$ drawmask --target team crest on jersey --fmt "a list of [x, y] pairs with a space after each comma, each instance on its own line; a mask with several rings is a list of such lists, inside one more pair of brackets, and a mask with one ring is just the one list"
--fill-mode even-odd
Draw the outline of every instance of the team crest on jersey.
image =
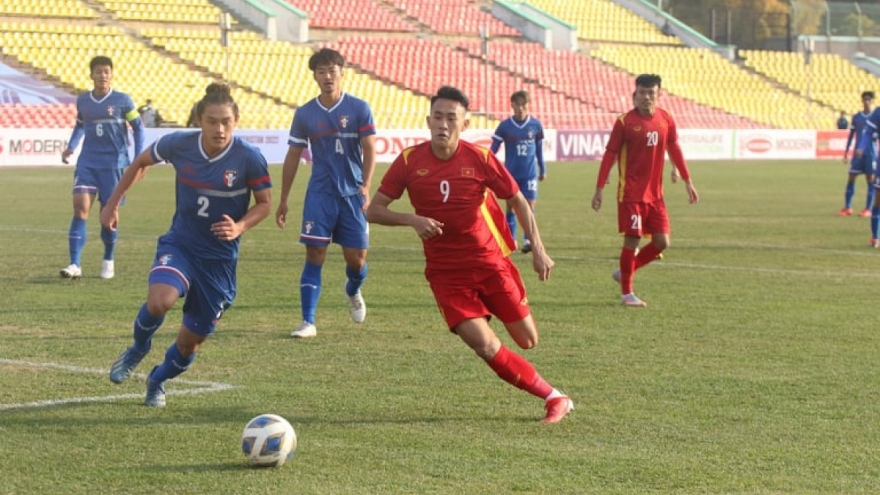
[[111, 106], [107, 106], [106, 109], [108, 116], [113, 116], [115, 113], [115, 106], [109, 105]]
[[422, 177], [426, 176], [429, 172], [429, 170], [427, 169], [418, 169], [417, 171], [416, 169], [416, 174], [421, 177]]
[[226, 170], [224, 173], [224, 184], [229, 188], [233, 187], [237, 178], [238, 172], [237, 170]]
[[158, 259], [158, 263], [163, 266], [168, 265], [172, 262], [173, 258], [173, 256], [169, 254], [163, 254], [165, 255], [161, 255]]
[[461, 175], [464, 177], [474, 177], [475, 175], [475, 169], [473, 168], [462, 168], [461, 171]]
[[643, 128], [639, 125], [635, 125], [637, 126], [633, 126], [633, 130], [636, 132], [640, 132], [642, 129]]
[[338, 121], [341, 128], [345, 128], [349, 125], [350, 120], [349, 116], [345, 115], [343, 115], [339, 117]]
[[527, 134], [529, 140], [534, 139], [534, 137], [535, 133], [533, 129], [528, 129]]

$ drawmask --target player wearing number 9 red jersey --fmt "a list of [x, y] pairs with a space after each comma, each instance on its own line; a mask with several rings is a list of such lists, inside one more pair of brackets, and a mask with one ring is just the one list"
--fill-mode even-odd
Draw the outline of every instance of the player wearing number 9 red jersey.
[[[592, 208], [599, 212], [603, 198], [603, 190], [616, 158], [619, 168], [619, 181], [617, 193], [619, 231], [625, 237], [620, 257], [620, 267], [612, 276], [620, 283], [622, 304], [641, 308], [647, 305], [633, 294], [632, 282], [635, 271], [659, 257], [669, 244], [669, 220], [663, 197], [662, 178], [667, 151], [678, 173], [685, 182], [690, 203], [696, 203], [699, 199], [678, 141], [676, 126], [671, 114], [655, 106], [661, 85], [660, 75], [642, 74], [636, 78], [636, 89], [633, 95], [635, 108], [616, 120], [600, 166], [595, 194], [592, 200]], [[649, 236], [653, 240], [639, 250], [639, 244], [643, 236]]]
[[[392, 163], [367, 211], [369, 222], [387, 225], [412, 227], [422, 240], [426, 261], [425, 274], [441, 312], [450, 330], [455, 333], [505, 381], [545, 400], [545, 422], [558, 422], [572, 409], [572, 401], [546, 382], [526, 359], [504, 346], [487, 323], [493, 313], [500, 319], [515, 342], [523, 349], [533, 348], [538, 342], [537, 328], [529, 307], [523, 282], [517, 269], [507, 256], [515, 246], [496, 196], [510, 203], [532, 244], [533, 266], [541, 281], [548, 278], [553, 262], [546, 253], [529, 205], [510, 174], [489, 150], [459, 140], [461, 132], [468, 127], [467, 111], [469, 100], [459, 89], [445, 86], [431, 98], [431, 112], [427, 119], [432, 140], [407, 149]], [[401, 213], [388, 209], [389, 204], [403, 195], [406, 190], [416, 213]]]

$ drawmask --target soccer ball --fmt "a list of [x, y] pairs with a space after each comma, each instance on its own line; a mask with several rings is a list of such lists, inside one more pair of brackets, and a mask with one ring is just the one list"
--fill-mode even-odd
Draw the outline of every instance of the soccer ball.
[[289, 422], [280, 416], [272, 414], [262, 414], [250, 420], [242, 433], [242, 449], [250, 465], [256, 467], [279, 467], [293, 457], [297, 444], [296, 434]]

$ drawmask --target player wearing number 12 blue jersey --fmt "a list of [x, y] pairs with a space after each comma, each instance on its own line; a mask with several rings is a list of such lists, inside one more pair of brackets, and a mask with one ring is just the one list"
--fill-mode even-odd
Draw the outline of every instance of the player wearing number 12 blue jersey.
[[[526, 91], [517, 91], [511, 95], [510, 100], [514, 115], [500, 123], [493, 136], [493, 140], [490, 148], [493, 153], [497, 152], [501, 144], [505, 144], [505, 166], [514, 178], [534, 214], [538, 191], [538, 182], [543, 181], [546, 176], [546, 170], [542, 150], [544, 135], [542, 125], [539, 120], [530, 115], [528, 109], [530, 98]], [[509, 202], [506, 209], [506, 219], [512, 235], [516, 239], [517, 218]], [[530, 253], [531, 245], [528, 236], [524, 234], [523, 253]]]
[[[73, 216], [69, 230], [69, 248], [70, 264], [59, 272], [62, 277], [76, 279], [81, 277], [81, 255], [86, 243], [89, 212], [96, 196], [102, 205], [106, 202], [129, 163], [127, 121], [133, 130], [135, 157], [143, 148], [144, 134], [140, 117], [130, 96], [112, 89], [113, 65], [111, 58], [97, 55], [90, 62], [90, 76], [94, 84], [94, 89], [77, 97], [77, 118], [68, 146], [62, 153], [62, 160], [65, 164], [82, 141], [82, 149], [76, 164], [73, 188]], [[101, 237], [105, 246], [101, 272], [101, 278], [112, 278], [114, 274], [114, 254], [118, 233], [107, 229], [101, 229]]]
[[284, 161], [281, 196], [276, 213], [276, 223], [283, 229], [287, 219], [289, 193], [299, 167], [303, 150], [310, 145], [313, 164], [304, 202], [300, 235], [300, 242], [306, 246], [306, 259], [300, 280], [302, 322], [290, 335], [295, 338], [315, 337], [316, 333], [315, 316], [322, 285], [322, 269], [330, 241], [342, 246], [347, 278], [345, 289], [351, 318], [356, 323], [364, 322], [366, 307], [360, 290], [367, 275], [366, 255], [369, 244], [369, 233], [365, 213], [370, 201], [370, 184], [375, 165], [375, 125], [370, 107], [366, 102], [342, 91], [344, 57], [334, 50], [325, 48], [313, 54], [309, 61], [309, 67], [321, 92], [319, 96], [300, 107], [294, 115], [288, 142], [289, 148]]
[[[159, 238], [156, 257], [150, 273], [148, 295], [134, 322], [134, 344], [123, 352], [110, 369], [110, 379], [117, 384], [124, 381], [150, 350], [152, 337], [178, 299], [185, 296], [182, 322], [176, 341], [167, 350], [164, 361], [148, 375], [145, 405], [159, 407], [165, 406], [164, 382], [187, 370], [201, 344], [214, 332], [216, 323], [233, 302], [237, 293], [236, 268], [241, 235], [264, 219], [271, 211], [271, 183], [266, 161], [258, 149], [232, 134], [240, 116], [226, 84], [211, 84], [197, 107], [197, 119], [202, 132], [180, 131], [165, 135], [134, 160], [101, 212], [102, 225], [114, 230], [118, 222], [118, 206], [122, 198], [151, 165], [165, 161], [172, 164], [176, 172], [176, 209], [169, 231]], [[249, 207], [252, 195], [256, 203]]]

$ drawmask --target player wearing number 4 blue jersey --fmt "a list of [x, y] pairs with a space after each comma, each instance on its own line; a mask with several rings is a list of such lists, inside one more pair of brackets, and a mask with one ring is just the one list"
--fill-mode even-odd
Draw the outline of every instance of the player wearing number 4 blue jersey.
[[[542, 152], [543, 130], [540, 121], [529, 114], [530, 97], [526, 91], [517, 91], [511, 95], [510, 100], [514, 115], [500, 123], [493, 136], [491, 151], [496, 154], [503, 142], [505, 146], [505, 166], [514, 178], [534, 213], [538, 192], [538, 183], [546, 178], [546, 170]], [[509, 202], [506, 209], [506, 220], [515, 240], [517, 237], [517, 217]], [[522, 252], [527, 253], [532, 250], [528, 235], [524, 235]]]
[[[82, 140], [82, 149], [76, 164], [73, 188], [73, 217], [69, 230], [69, 246], [70, 264], [59, 272], [62, 277], [76, 279], [81, 277], [81, 255], [87, 239], [87, 219], [96, 195], [103, 206], [121, 177], [124, 169], [129, 163], [127, 121], [133, 129], [135, 155], [139, 155], [143, 147], [144, 135], [140, 117], [130, 96], [112, 89], [113, 65], [111, 58], [97, 55], [90, 62], [90, 76], [94, 84], [94, 89], [79, 96], [77, 100], [77, 118], [68, 146], [62, 153], [62, 161], [66, 163]], [[114, 254], [118, 232], [102, 228], [101, 235], [105, 247], [101, 271], [101, 278], [112, 278], [114, 274]]]
[[341, 245], [346, 267], [347, 280], [345, 287], [351, 319], [357, 323], [364, 322], [366, 307], [360, 290], [367, 275], [366, 255], [369, 244], [369, 233], [365, 213], [370, 201], [370, 184], [375, 165], [375, 126], [371, 110], [366, 102], [342, 91], [344, 58], [336, 51], [325, 48], [313, 54], [309, 61], [309, 67], [321, 91], [320, 95], [299, 108], [294, 115], [288, 142], [289, 148], [284, 161], [281, 196], [276, 213], [276, 223], [283, 229], [287, 221], [289, 193], [299, 167], [303, 150], [310, 145], [313, 164], [303, 206], [300, 242], [306, 246], [306, 259], [300, 281], [302, 322], [290, 335], [295, 338], [315, 337], [316, 333], [315, 318], [317, 305], [322, 287], [322, 269], [330, 241]]
[[[266, 161], [258, 149], [232, 134], [240, 116], [227, 84], [208, 85], [205, 97], [198, 103], [196, 118], [202, 132], [180, 131], [163, 136], [133, 161], [101, 212], [101, 222], [107, 229], [115, 229], [118, 222], [118, 206], [122, 198], [151, 165], [165, 161], [172, 164], [176, 172], [176, 209], [170, 229], [159, 238], [155, 260], [149, 276], [148, 295], [134, 322], [134, 344], [121, 354], [111, 367], [110, 378], [115, 384], [124, 381], [150, 350], [152, 337], [178, 299], [185, 296], [182, 322], [176, 341], [167, 350], [164, 361], [148, 375], [145, 405], [159, 408], [165, 405], [164, 382], [188, 370], [200, 345], [214, 332], [217, 322], [234, 301], [236, 294], [236, 267], [241, 235], [264, 219], [271, 212], [271, 183]], [[249, 207], [252, 195], [256, 203]]]

